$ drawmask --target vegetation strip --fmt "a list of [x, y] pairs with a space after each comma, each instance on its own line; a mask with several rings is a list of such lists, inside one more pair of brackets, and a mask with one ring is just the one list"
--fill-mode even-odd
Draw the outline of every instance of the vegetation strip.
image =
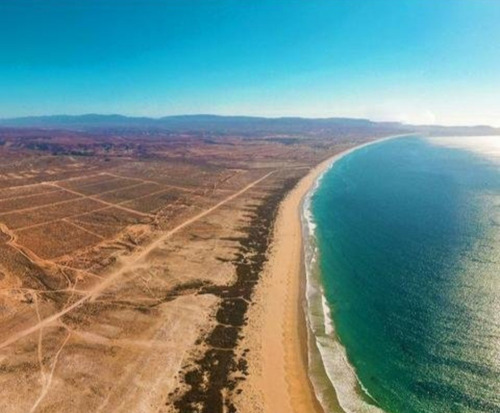
[[281, 187], [273, 192], [253, 211], [249, 225], [245, 228], [246, 236], [232, 239], [239, 242], [239, 252], [233, 261], [236, 271], [236, 280], [231, 286], [205, 286], [200, 289], [200, 294], [214, 294], [222, 300], [215, 316], [217, 324], [213, 330], [203, 338], [207, 348], [204, 354], [182, 373], [186, 389], [178, 389], [172, 394], [173, 406], [179, 412], [193, 412], [208, 413], [237, 412], [230, 396], [240, 391], [236, 385], [248, 374], [246, 357], [248, 350], [242, 351], [240, 356], [236, 351], [241, 335], [241, 330], [246, 322], [246, 315], [256, 285], [260, 279], [272, 238], [273, 226], [280, 203], [297, 182], [299, 178], [288, 178]]

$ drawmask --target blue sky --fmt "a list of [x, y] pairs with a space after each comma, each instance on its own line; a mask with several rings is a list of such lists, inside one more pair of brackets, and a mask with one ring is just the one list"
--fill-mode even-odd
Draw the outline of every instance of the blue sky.
[[0, 5], [0, 117], [63, 113], [115, 113], [156, 116], [186, 113], [207, 113], [276, 116], [344, 116], [423, 123], [462, 124], [478, 123], [500, 125], [500, 1], [494, 0], [117, 0], [1, 0]]

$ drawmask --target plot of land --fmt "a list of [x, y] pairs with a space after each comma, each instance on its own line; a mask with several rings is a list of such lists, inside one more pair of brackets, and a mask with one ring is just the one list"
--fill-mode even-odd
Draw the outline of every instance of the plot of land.
[[60, 221], [38, 226], [35, 228], [18, 231], [18, 241], [37, 255], [45, 259], [51, 259], [68, 254], [78, 249], [94, 245], [101, 241], [102, 237], [80, 228], [66, 221]]
[[[227, 371], [222, 379], [211, 380], [211, 371], [204, 372], [206, 380], [198, 391], [225, 396], [225, 407], [238, 386], [229, 374], [242, 374], [236, 340], [255, 283], [272, 233], [272, 220], [280, 198], [310, 167], [352, 143], [350, 138], [320, 139], [315, 135], [289, 137], [289, 141], [267, 136], [237, 136], [215, 133], [176, 133], [163, 131], [65, 131], [0, 129], [0, 346], [0, 413], [64, 412], [178, 412], [191, 398], [185, 378], [207, 350], [217, 354], [217, 372]], [[235, 307], [238, 313], [225, 314], [226, 309]], [[230, 335], [216, 335], [226, 328]]]

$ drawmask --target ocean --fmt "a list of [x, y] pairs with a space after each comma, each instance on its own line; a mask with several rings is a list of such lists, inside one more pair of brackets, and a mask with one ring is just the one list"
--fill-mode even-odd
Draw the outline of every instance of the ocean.
[[500, 412], [500, 137], [458, 137], [432, 138], [412, 136], [383, 141], [357, 149], [340, 158], [322, 176], [304, 202], [303, 219], [306, 240], [305, 245], [307, 316], [310, 332], [310, 374], [319, 399], [328, 411], [333, 411], [338, 403], [345, 412], [374, 412], [403, 413]]

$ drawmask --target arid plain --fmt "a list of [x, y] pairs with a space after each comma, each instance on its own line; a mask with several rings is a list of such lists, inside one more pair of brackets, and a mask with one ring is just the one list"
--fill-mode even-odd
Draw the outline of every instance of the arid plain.
[[[273, 222], [280, 203], [290, 189], [317, 164], [347, 148], [382, 135], [386, 131], [353, 131], [349, 133], [255, 134], [121, 130], [72, 131], [8, 128], [0, 129], [0, 353], [0, 412], [232, 412], [243, 388], [238, 384], [256, 369], [248, 354], [259, 349], [244, 348], [242, 339], [250, 327], [247, 318], [256, 286], [261, 280], [273, 233]], [[249, 412], [261, 405], [250, 399]]]

